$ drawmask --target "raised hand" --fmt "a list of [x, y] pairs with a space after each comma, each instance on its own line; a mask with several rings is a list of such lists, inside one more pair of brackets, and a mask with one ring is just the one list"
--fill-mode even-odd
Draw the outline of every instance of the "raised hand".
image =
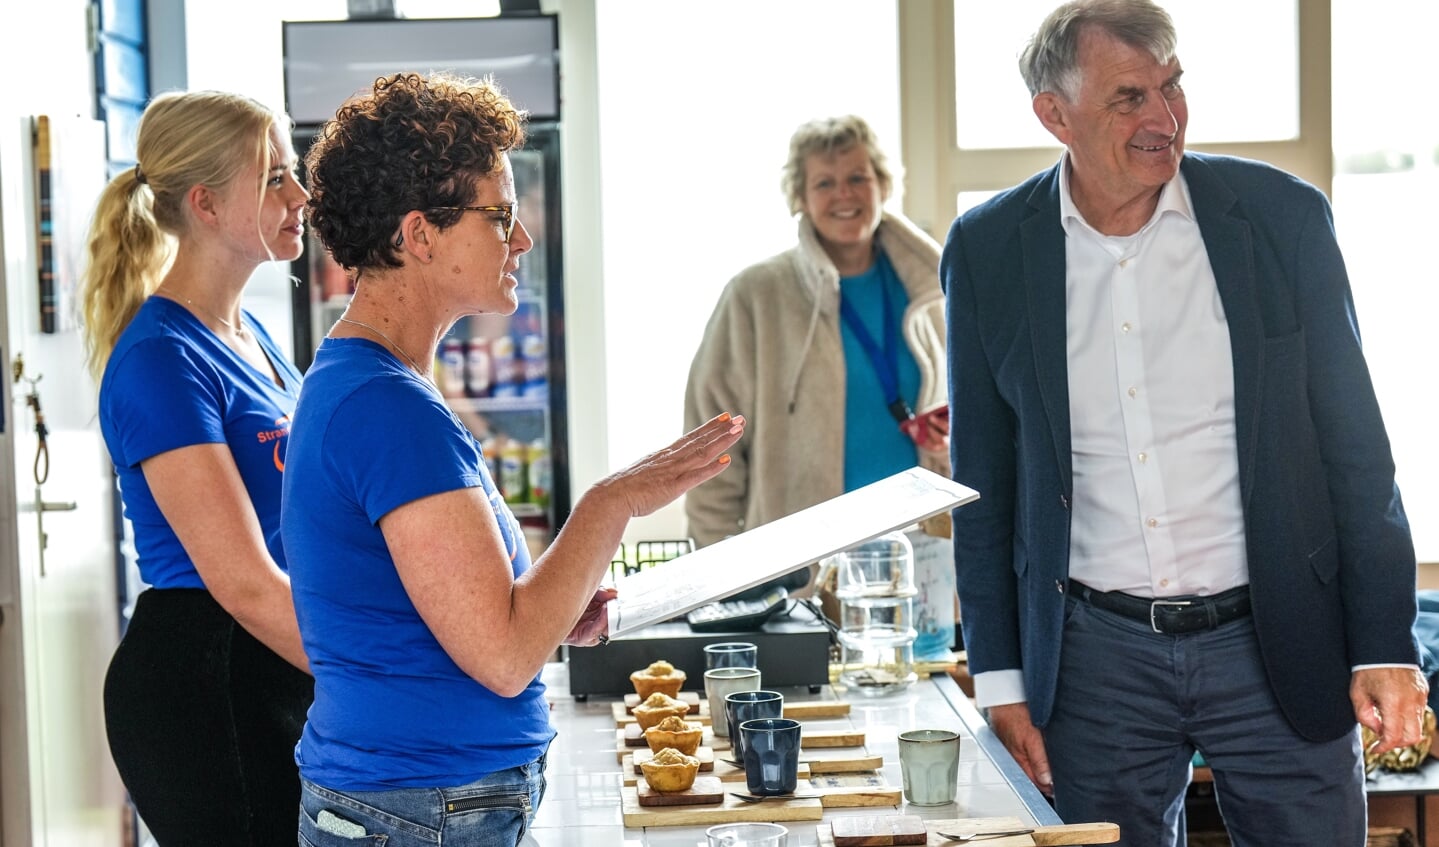
[[625, 504], [631, 517], [647, 515], [675, 500], [690, 489], [720, 473], [730, 463], [726, 451], [737, 442], [744, 432], [746, 422], [743, 416], [723, 413], [684, 435], [667, 447], [653, 453], [598, 483], [595, 488]]

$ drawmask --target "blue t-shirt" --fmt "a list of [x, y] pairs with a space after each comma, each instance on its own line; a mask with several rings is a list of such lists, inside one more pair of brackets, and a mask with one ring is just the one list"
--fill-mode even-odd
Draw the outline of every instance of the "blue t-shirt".
[[308, 372], [295, 417], [284, 483], [283, 531], [301, 635], [315, 681], [315, 698], [295, 756], [304, 777], [322, 786], [348, 791], [457, 786], [539, 758], [554, 734], [538, 676], [514, 699], [498, 696], [463, 672], [438, 643], [412, 603], [400, 579], [378, 523], [386, 513], [420, 498], [463, 488], [483, 487], [518, 578], [531, 564], [520, 528], [489, 476], [478, 443], [434, 388], [378, 345], [361, 338], [324, 339]]
[[[845, 321], [840, 320], [846, 371], [844, 483], [848, 492], [917, 465], [915, 443], [902, 431], [888, 409], [888, 400], [871, 357]], [[920, 377], [918, 367], [902, 332], [903, 317], [909, 301], [903, 286], [884, 253], [880, 252], [871, 268], [862, 274], [840, 278], [841, 298], [852, 305], [878, 349], [884, 351], [884, 298], [888, 298], [898, 356], [899, 395], [912, 409], [918, 395]]]
[[198, 444], [227, 443], [253, 505], [272, 557], [284, 569], [285, 559], [280, 540], [281, 483], [291, 419], [300, 389], [301, 375], [283, 355], [263, 327], [247, 311], [242, 318], [255, 335], [283, 384], [279, 385], [229, 348], [186, 308], [164, 297], [148, 297], [121, 335], [107, 363], [100, 385], [99, 416], [102, 433], [118, 476], [125, 514], [133, 524], [138, 567], [143, 581], [156, 588], [205, 588], [199, 574], [157, 505], [140, 466], [146, 460], [170, 450]]

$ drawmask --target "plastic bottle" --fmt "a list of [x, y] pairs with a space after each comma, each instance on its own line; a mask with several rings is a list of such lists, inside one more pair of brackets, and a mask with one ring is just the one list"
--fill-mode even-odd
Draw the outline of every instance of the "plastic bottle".
[[514, 341], [509, 335], [503, 335], [492, 340], [490, 350], [493, 372], [491, 388], [491, 396], [498, 398], [513, 398], [519, 396], [519, 364], [515, 355]]
[[548, 508], [550, 502], [552, 479], [551, 463], [547, 443], [542, 439], [537, 439], [529, 444], [527, 455], [528, 467], [527, 472], [530, 502], [543, 508]]
[[499, 456], [499, 471], [498, 485], [502, 496], [510, 505], [528, 502], [526, 463], [526, 446], [516, 439], [507, 439], [500, 449]]
[[523, 337], [521, 345], [521, 386], [520, 393], [522, 397], [542, 399], [548, 397], [547, 364], [547, 357], [544, 338], [539, 335], [531, 334]]
[[464, 344], [460, 339], [452, 337], [446, 337], [442, 343], [440, 355], [441, 366], [443, 370], [443, 383], [442, 388], [446, 396], [452, 396], [458, 394], [463, 394], [465, 385], [465, 355]]
[[499, 483], [499, 456], [500, 446], [499, 442], [500, 436], [490, 435], [481, 441], [481, 453], [492, 482], [498, 487]]
[[492, 374], [488, 339], [479, 336], [470, 338], [466, 346], [466, 394], [473, 398], [482, 398], [490, 396]]

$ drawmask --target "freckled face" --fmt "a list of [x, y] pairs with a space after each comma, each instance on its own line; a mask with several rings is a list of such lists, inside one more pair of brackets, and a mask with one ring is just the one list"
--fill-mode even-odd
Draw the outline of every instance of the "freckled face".
[[[533, 247], [534, 243], [522, 222], [516, 218], [509, 242], [505, 244], [504, 212], [466, 211], [455, 225], [442, 231], [435, 255], [437, 266], [442, 268], [461, 314], [492, 313], [506, 315], [513, 314], [518, 305], [516, 271], [519, 265], [519, 258]], [[508, 156], [503, 156], [501, 171], [478, 180], [473, 206], [508, 205], [517, 203], [513, 173]]]

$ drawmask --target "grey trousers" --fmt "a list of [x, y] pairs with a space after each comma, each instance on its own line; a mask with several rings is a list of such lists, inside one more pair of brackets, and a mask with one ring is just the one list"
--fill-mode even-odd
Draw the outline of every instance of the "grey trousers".
[[1056, 812], [1067, 822], [1112, 821], [1121, 825], [1122, 844], [1134, 847], [1178, 847], [1185, 844], [1184, 798], [1196, 749], [1213, 771], [1217, 800], [1234, 847], [1363, 847], [1366, 839], [1364, 776], [1358, 731], [1318, 744], [1297, 736], [1284, 718], [1265, 677], [1251, 617], [1237, 620], [1209, 631], [1181, 635], [1157, 635], [1148, 625], [1069, 598], [1055, 711], [1043, 733], [1053, 775]]

